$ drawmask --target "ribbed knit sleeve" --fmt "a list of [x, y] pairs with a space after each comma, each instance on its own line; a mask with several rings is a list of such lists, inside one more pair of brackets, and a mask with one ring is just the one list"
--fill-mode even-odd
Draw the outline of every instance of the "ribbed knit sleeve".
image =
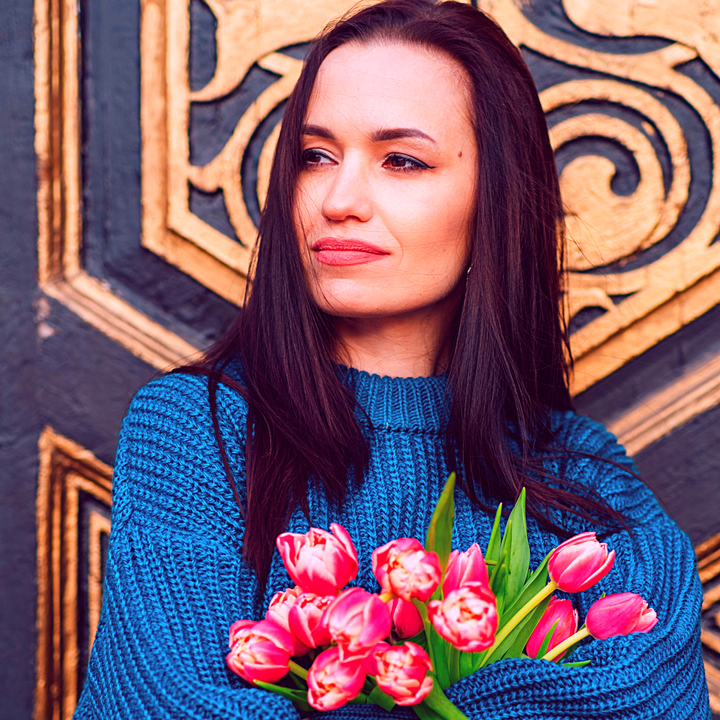
[[[238, 546], [241, 529], [240, 518], [222, 469], [212, 435], [204, 380], [187, 376], [170, 376], [149, 385], [137, 395], [124, 422], [119, 445], [114, 481], [113, 527], [109, 546], [102, 614], [83, 691], [75, 716], [76, 720], [143, 719], [253, 720], [262, 718], [297, 719], [299, 715], [288, 701], [263, 691], [250, 688], [225, 667], [229, 625], [239, 618], [259, 618], [261, 601], [252, 572], [241, 561]], [[242, 455], [243, 407], [222, 389], [219, 400], [224, 436], [239, 471]]]
[[[591, 458], [571, 455], [555, 471], [562, 470], [567, 477], [591, 486], [632, 522], [632, 533], [618, 532], [603, 539], [616, 551], [616, 564], [608, 576], [595, 587], [581, 595], [567, 595], [579, 610], [581, 624], [590, 605], [604, 593], [633, 592], [641, 594], [658, 613], [659, 622], [651, 632], [598, 641], [588, 638], [572, 656], [573, 661], [590, 660], [592, 665], [574, 669], [539, 660], [506, 660], [490, 665], [446, 689], [447, 696], [472, 720], [502, 720], [534, 718], [544, 720], [705, 720], [710, 716], [700, 642], [699, 615], [702, 596], [693, 549], [686, 535], [666, 516], [647, 487], [620, 467]], [[573, 413], [563, 413], [559, 419], [558, 438], [566, 448], [603, 457], [630, 468], [635, 468], [613, 436], [597, 423]], [[334, 715], [339, 720], [387, 717], [376, 708], [354, 708], [347, 706]], [[530, 543], [541, 543], [541, 535], [534, 523], [530, 523]], [[395, 711], [408, 720], [414, 716], [410, 711]]]
[[[630, 521], [632, 532], [620, 531], [603, 538], [616, 553], [615, 567], [600, 584], [580, 595], [568, 596], [579, 609], [582, 622], [590, 605], [604, 593], [637, 592], [657, 611], [659, 622], [651, 632], [598, 641], [588, 638], [572, 657], [572, 661], [591, 660], [591, 666], [569, 670], [546, 661], [512, 660], [494, 664], [448, 688], [448, 695], [469, 717], [496, 720], [508, 718], [537, 718], [563, 720], [611, 718], [681, 720], [705, 720], [709, 715], [707, 690], [700, 646], [699, 616], [702, 596], [693, 549], [686, 535], [666, 516], [647, 487], [622, 468], [592, 458], [571, 456], [563, 470], [567, 476], [592, 486]], [[559, 436], [568, 449], [598, 455], [630, 468], [634, 467], [614, 438], [598, 424], [569, 412], [563, 416]]]

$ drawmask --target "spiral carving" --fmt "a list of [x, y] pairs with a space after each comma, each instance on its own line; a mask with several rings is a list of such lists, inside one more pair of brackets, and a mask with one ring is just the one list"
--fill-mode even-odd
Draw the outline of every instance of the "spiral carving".
[[[572, 330], [571, 343], [576, 365], [575, 391], [583, 389], [710, 307], [693, 288], [720, 268], [720, 186], [720, 158], [719, 57], [713, 38], [719, 22], [707, 9], [709, 0], [675, 0], [641, 7], [631, 0], [608, 0], [602, 4], [578, 0], [552, 0], [567, 13], [568, 32], [560, 33], [531, 13], [533, 4], [510, 0], [482, 0], [481, 6], [497, 20], [520, 49], [529, 53], [561, 168], [561, 189], [567, 214], [567, 275], [565, 303]], [[145, 34], [167, 43], [166, 61], [157, 54], [144, 58], [145, 65], [164, 72], [166, 115], [148, 109], [143, 127], [144, 159], [144, 201], [143, 244], [228, 299], [239, 302], [256, 234], [257, 214], [265, 199], [270, 168], [279, 130], [280, 110], [301, 71], [301, 59], [282, 48], [310, 41], [328, 20], [350, 9], [353, 0], [288, 0], [282, 4], [255, 0], [189, 0], [213, 13], [216, 58], [213, 75], [198, 88], [190, 88], [188, 62], [191, 27], [188, 3], [165, 0], [165, 34], [161, 39], [154, 16], [156, 3], [145, 2]], [[197, 109], [217, 107], [245, 89], [248, 77], [258, 68], [271, 78], [244, 108], [222, 147], [209, 159], [191, 160], [192, 113]], [[191, 208], [192, 192], [225, 216], [224, 224]], [[617, 44], [617, 35], [633, 36], [651, 32], [657, 37], [634, 46]], [[165, 170], [161, 183], [149, 168], [160, 163]], [[683, 23], [669, 8], [683, 5]]]

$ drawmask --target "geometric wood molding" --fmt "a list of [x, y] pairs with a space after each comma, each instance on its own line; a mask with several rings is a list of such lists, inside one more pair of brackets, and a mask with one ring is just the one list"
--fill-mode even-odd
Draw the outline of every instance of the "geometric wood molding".
[[47, 427], [39, 439], [40, 468], [36, 508], [37, 538], [37, 634], [35, 720], [70, 720], [76, 706], [85, 665], [91, 648], [100, 614], [104, 560], [110, 528], [112, 469], [94, 457], [92, 453]]
[[702, 620], [701, 637], [705, 662], [706, 675], [710, 694], [710, 704], [713, 712], [720, 714], [720, 532], [697, 547], [696, 554], [698, 565], [698, 571], [703, 587]]
[[83, 319], [154, 367], [161, 369], [178, 364], [197, 354], [197, 348], [149, 318], [112, 292], [107, 284], [89, 275], [82, 267], [80, 254], [82, 217], [81, 203], [78, 3], [74, 0], [35, 0], [35, 143], [38, 173], [38, 281], [43, 291], [69, 308]]
[[688, 368], [683, 375], [656, 392], [644, 398], [639, 405], [629, 410], [607, 426], [625, 448], [630, 456], [634, 456], [646, 447], [670, 432], [680, 427], [698, 415], [712, 408], [720, 403], [720, 353], [711, 356]]

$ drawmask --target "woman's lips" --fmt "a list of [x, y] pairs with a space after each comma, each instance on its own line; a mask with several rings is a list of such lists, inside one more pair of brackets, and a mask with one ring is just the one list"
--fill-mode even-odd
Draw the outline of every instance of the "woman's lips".
[[312, 249], [318, 262], [331, 266], [347, 266], [363, 264], [379, 260], [390, 254], [379, 247], [364, 241], [353, 239], [341, 240], [333, 238], [323, 238], [312, 244]]

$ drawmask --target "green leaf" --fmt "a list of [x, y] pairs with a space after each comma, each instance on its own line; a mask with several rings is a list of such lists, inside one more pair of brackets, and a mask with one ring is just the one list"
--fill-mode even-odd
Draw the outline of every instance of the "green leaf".
[[521, 591], [528, 577], [530, 558], [530, 550], [527, 535], [527, 526], [525, 506], [526, 496], [524, 487], [510, 515], [503, 539], [503, 550], [508, 541], [510, 541], [507, 548], [507, 560], [508, 576], [506, 582], [506, 590], [505, 601], [507, 605], [512, 604]]
[[450, 684], [449, 680], [448, 659], [447, 651], [450, 644], [440, 637], [428, 617], [427, 607], [425, 603], [416, 598], [412, 598], [412, 602], [418, 610], [423, 621], [424, 629], [427, 640], [427, 651], [430, 657], [436, 679], [436, 684], [446, 687]]
[[496, 564], [500, 561], [501, 539], [500, 525], [502, 509], [502, 503], [500, 503], [497, 509], [487, 549], [485, 555], [486, 564]]
[[534, 597], [547, 585], [547, 569], [550, 553], [548, 553], [533, 574], [528, 579], [519, 595], [512, 604], [511, 606], [506, 608], [501, 616], [500, 623], [500, 628]]
[[451, 645], [440, 636], [431, 624], [428, 634], [429, 636], [429, 641], [432, 647], [432, 656], [434, 659], [434, 669], [437, 682], [443, 690], [451, 684], [448, 660], [448, 650]]
[[461, 677], [466, 677], [479, 669], [485, 656], [488, 651], [484, 651], [479, 653], [463, 653], [461, 656]]
[[547, 653], [553, 635], [557, 627], [559, 620], [557, 620], [548, 631], [539, 649], [536, 657], [541, 658]]
[[420, 646], [423, 650], [428, 651], [428, 642], [426, 634], [424, 630], [423, 630], [416, 635], [412, 637], [403, 639], [402, 642], [408, 641]]
[[526, 645], [529, 638], [549, 603], [549, 598], [546, 598], [531, 612], [524, 618], [518, 624], [513, 630], [493, 652], [489, 659], [485, 661], [485, 665], [502, 659], [520, 657]]
[[479, 667], [484, 653], [473, 653], [461, 652], [460, 657], [460, 677], [463, 678], [475, 672]]
[[293, 682], [300, 691], [307, 692], [307, 684], [296, 675], [293, 673], [288, 673], [287, 677]]
[[449, 555], [451, 551], [452, 533], [455, 512], [454, 493], [456, 474], [451, 473], [439, 498], [429, 525], [426, 538], [425, 550], [437, 552], [444, 577]]
[[422, 702], [446, 720], [469, 720], [445, 695], [438, 683], [433, 683], [433, 687], [430, 693]]
[[496, 596], [500, 590], [504, 586], [505, 578], [507, 571], [506, 563], [507, 561], [507, 549], [502, 549], [499, 559], [489, 576], [489, 584], [491, 589]]
[[377, 705], [389, 712], [395, 707], [395, 701], [378, 687], [376, 686], [368, 696], [368, 701]]
[[430, 708], [423, 702], [412, 706], [411, 706], [417, 717], [421, 720], [444, 720], [443, 716], [440, 715]]
[[589, 659], [585, 661], [571, 662], [566, 662], [560, 663], [562, 667], [566, 667], [570, 668], [574, 667], [578, 668], [580, 667], [584, 667], [592, 663]]
[[259, 681], [255, 681], [254, 684], [259, 687], [284, 697], [294, 703], [299, 710], [312, 713], [313, 709], [307, 701], [307, 692], [303, 692], [299, 690], [295, 690], [272, 684]]

